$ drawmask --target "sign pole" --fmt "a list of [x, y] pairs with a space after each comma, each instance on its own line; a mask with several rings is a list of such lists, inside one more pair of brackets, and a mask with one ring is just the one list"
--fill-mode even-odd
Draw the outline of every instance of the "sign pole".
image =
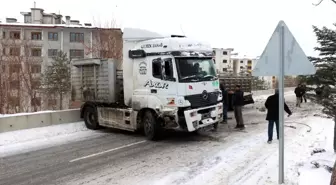
[[283, 184], [284, 182], [284, 73], [285, 53], [285, 43], [284, 26], [282, 23], [280, 26], [280, 35], [279, 33], [280, 39], [280, 58], [279, 73], [278, 77], [279, 101], [279, 184]]
[[284, 21], [280, 20], [263, 52], [253, 70], [252, 75], [255, 76], [275, 76], [278, 78], [279, 102], [279, 170], [279, 185], [284, 183], [284, 116], [284, 81], [285, 75], [311, 75], [316, 73], [316, 70], [313, 64], [310, 62], [295, 38], [286, 25]]

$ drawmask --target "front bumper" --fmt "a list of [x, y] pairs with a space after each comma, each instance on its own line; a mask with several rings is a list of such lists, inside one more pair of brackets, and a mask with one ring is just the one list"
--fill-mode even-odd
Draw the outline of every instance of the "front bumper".
[[191, 132], [201, 128], [204, 127], [214, 124], [222, 120], [223, 118], [223, 105], [222, 103], [218, 103], [218, 104], [211, 106], [194, 109], [184, 111], [184, 115], [187, 128], [188, 131]]

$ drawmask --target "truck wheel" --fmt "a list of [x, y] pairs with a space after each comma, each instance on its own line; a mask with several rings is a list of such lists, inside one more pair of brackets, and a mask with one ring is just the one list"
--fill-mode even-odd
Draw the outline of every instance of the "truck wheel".
[[144, 114], [143, 121], [144, 133], [147, 138], [147, 139], [152, 140], [157, 140], [159, 138], [161, 129], [160, 130], [160, 125], [158, 123], [157, 119], [155, 117], [154, 113], [153, 113], [150, 111], [146, 111]]
[[97, 113], [96, 109], [92, 107], [87, 107], [86, 109], [85, 107], [84, 116], [84, 121], [87, 128], [90, 129], [95, 130], [99, 129], [99, 126]]

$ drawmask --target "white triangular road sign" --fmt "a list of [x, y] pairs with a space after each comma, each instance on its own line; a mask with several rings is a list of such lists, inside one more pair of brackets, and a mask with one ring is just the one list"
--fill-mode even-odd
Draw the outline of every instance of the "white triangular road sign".
[[252, 73], [253, 76], [279, 76], [280, 58], [281, 53], [280, 52], [280, 45], [281, 37], [280, 30], [283, 25], [284, 27], [284, 71], [285, 75], [306, 75], [315, 74], [316, 71], [314, 65], [310, 62], [305, 54], [288, 28], [284, 22], [285, 21], [280, 21], [277, 26], [274, 32], [256, 65], [253, 70]]

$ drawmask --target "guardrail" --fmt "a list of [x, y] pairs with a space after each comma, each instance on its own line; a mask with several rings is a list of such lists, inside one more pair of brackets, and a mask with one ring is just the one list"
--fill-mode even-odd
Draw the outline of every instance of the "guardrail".
[[[67, 123], [78, 122], [83, 120], [79, 117], [80, 113], [79, 109], [71, 109], [69, 110], [54, 111], [46, 112], [25, 113], [18, 115], [5, 115], [4, 117], [0, 117], [0, 133], [5, 132], [19, 130], [34, 128], [60, 124]], [[269, 89], [271, 90], [252, 91], [253, 96], [273, 94], [275, 89]], [[292, 88], [285, 88], [285, 92], [292, 91], [295, 89], [291, 87]]]
[[[267, 90], [262, 90], [256, 91], [252, 91], [252, 95], [254, 96], [263, 95], [273, 94], [274, 93], [274, 89], [271, 89]], [[289, 88], [285, 88], [284, 91], [285, 92], [294, 91], [295, 87], [287, 87]]]
[[48, 112], [44, 112], [28, 113], [17, 115], [6, 115], [2, 117], [0, 117], [0, 133], [5, 132], [32, 128], [41, 127], [66, 123], [78, 122], [83, 120], [79, 117], [80, 113], [79, 109], [72, 109], [70, 110], [52, 111]]

